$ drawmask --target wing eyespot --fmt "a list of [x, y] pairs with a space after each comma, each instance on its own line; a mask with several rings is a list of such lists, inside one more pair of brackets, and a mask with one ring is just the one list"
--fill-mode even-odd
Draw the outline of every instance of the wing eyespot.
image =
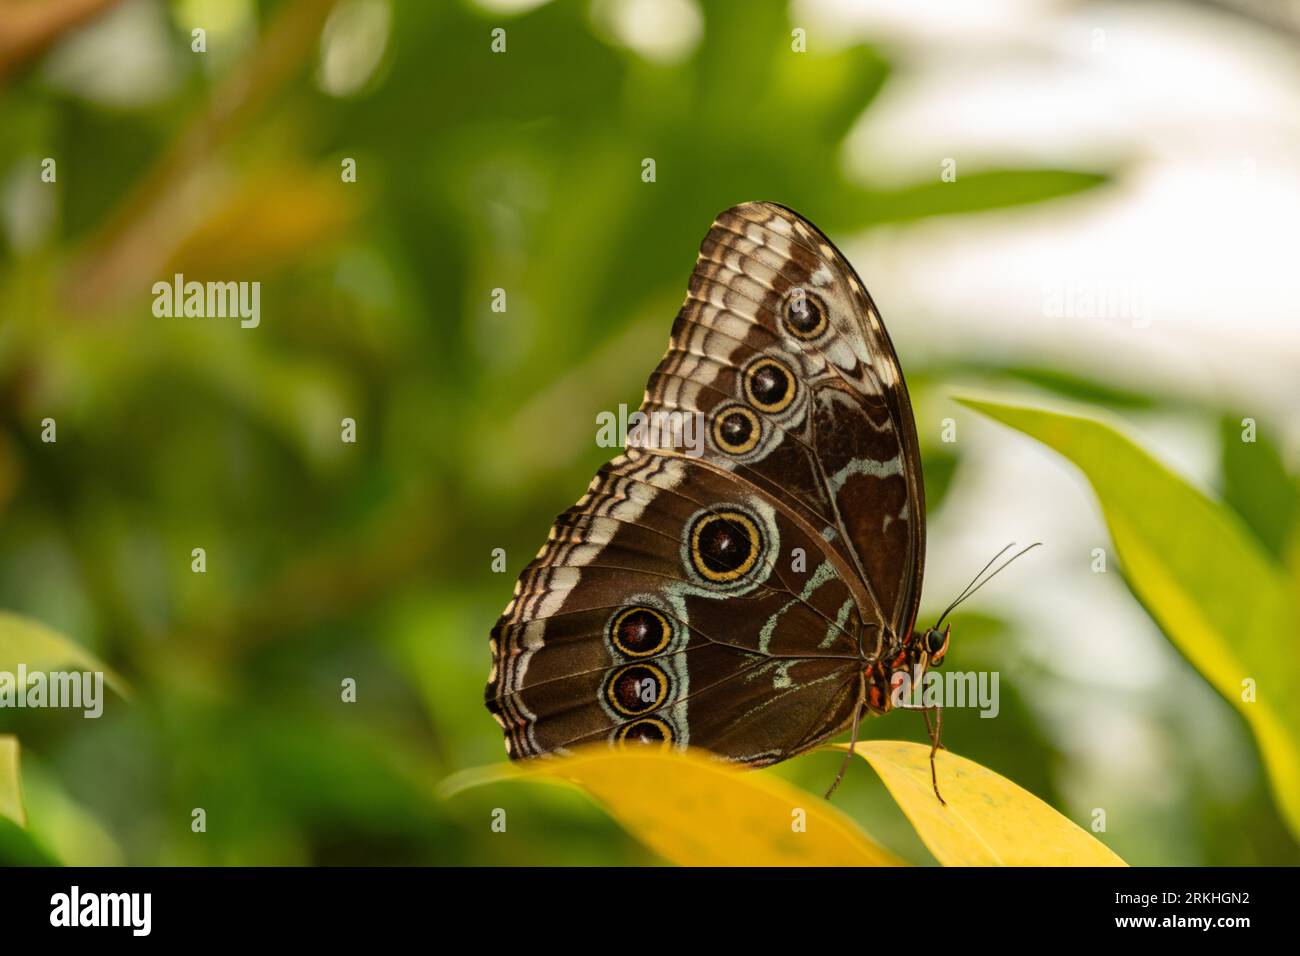
[[812, 341], [823, 335], [829, 326], [827, 306], [819, 294], [797, 286], [786, 293], [782, 314], [782, 322], [786, 331], [794, 337], [802, 341]]
[[605, 685], [605, 699], [617, 713], [627, 716], [637, 716], [657, 710], [666, 701], [669, 691], [669, 679], [663, 669], [651, 663], [635, 663], [619, 668], [611, 673]]
[[761, 536], [757, 524], [743, 512], [728, 509], [705, 513], [696, 519], [689, 530], [690, 556], [693, 569], [707, 581], [721, 583], [736, 581], [751, 572], [763, 551]]
[[648, 607], [638, 605], [622, 609], [610, 621], [609, 640], [619, 652], [630, 658], [640, 658], [651, 657], [663, 651], [673, 638], [673, 628], [666, 617], [658, 611]]
[[715, 446], [724, 453], [735, 456], [744, 455], [752, 451], [757, 446], [762, 435], [762, 424], [751, 410], [740, 405], [729, 405], [715, 414], [712, 430], [712, 436]]
[[744, 391], [746, 399], [756, 408], [765, 413], [774, 414], [784, 411], [795, 400], [797, 389], [796, 378], [789, 367], [774, 358], [764, 357], [752, 363], [744, 374]]
[[613, 738], [615, 743], [623, 745], [640, 744], [638, 745], [655, 744], [666, 750], [675, 740], [672, 728], [664, 721], [655, 717], [644, 717], [623, 725], [616, 730]]

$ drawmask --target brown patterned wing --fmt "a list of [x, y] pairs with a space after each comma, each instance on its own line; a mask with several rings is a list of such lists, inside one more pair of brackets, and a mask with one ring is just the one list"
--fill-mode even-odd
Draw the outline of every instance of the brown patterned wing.
[[[850, 719], [858, 687], [857, 602], [846, 581], [851, 571], [823, 546], [817, 531], [782, 509], [775, 500], [723, 470], [685, 458], [632, 450], [601, 468], [585, 497], [558, 518], [547, 542], [521, 576], [513, 599], [492, 632], [493, 666], [486, 703], [505, 731], [507, 751], [514, 758], [561, 752], [581, 743], [634, 740], [703, 747], [738, 762], [759, 766], [801, 752], [836, 734]], [[792, 572], [784, 556], [797, 547], [808, 553], [812, 573]]]
[[[579, 743], [637, 741], [701, 747], [745, 764], [762, 765], [800, 753], [839, 733], [853, 717], [864, 669], [899, 650], [916, 617], [924, 553], [924, 506], [915, 430], [902, 373], [878, 314], [852, 267], [813, 225], [782, 206], [752, 202], [726, 211], [715, 222], [703, 244], [666, 356], [649, 379], [642, 414], [677, 418], [677, 425], [630, 434], [626, 453], [601, 468], [584, 498], [558, 518], [546, 544], [525, 571], [492, 635], [493, 668], [485, 696], [513, 758], [562, 753]], [[683, 443], [683, 422], [700, 423], [701, 443]]]
[[901, 368], [874, 303], [851, 265], [816, 227], [791, 210], [771, 203], [747, 203], [720, 214], [703, 242], [685, 301], [673, 328], [668, 352], [649, 380], [642, 413], [699, 413], [705, 420], [703, 458], [766, 491], [813, 524], [855, 570], [864, 595], [863, 617], [882, 631], [888, 648], [912, 630], [920, 598], [925, 548], [924, 497], [915, 427]]

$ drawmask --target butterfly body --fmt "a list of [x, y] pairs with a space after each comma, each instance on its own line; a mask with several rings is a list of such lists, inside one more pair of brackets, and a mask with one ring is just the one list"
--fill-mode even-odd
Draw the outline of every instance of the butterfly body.
[[811, 749], [843, 731], [863, 709], [886, 714], [900, 675], [938, 661], [928, 634], [914, 631], [924, 560], [924, 500], [915, 428], [901, 369], [878, 312], [853, 268], [816, 227], [784, 206], [748, 202], [719, 214], [703, 243], [665, 355], [648, 380], [642, 413], [698, 422], [704, 439], [699, 448], [681, 448], [671, 430], [647, 444], [633, 443], [599, 470], [582, 499], [558, 517], [545, 544], [525, 570], [491, 637], [493, 664], [485, 697], [513, 758], [562, 754], [581, 744], [604, 742], [700, 747], [747, 766], [763, 766]]

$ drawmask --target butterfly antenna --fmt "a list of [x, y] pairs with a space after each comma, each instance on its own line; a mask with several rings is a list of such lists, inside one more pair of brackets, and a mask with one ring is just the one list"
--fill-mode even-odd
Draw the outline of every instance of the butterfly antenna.
[[940, 624], [955, 607], [962, 602], [984, 573], [1008, 550], [1013, 547], [1015, 543], [1010, 543], [993, 556], [944, 611], [939, 620]]
[[940, 617], [935, 627], [941, 626], [944, 620], [956, 607], [972, 596], [981, 588], [1013, 562], [1036, 547], [1041, 546], [1042, 542], [1035, 542], [1010, 557], [985, 577], [985, 572], [1007, 551], [1014, 546], [1014, 543], [1007, 545], [996, 554], [972, 580], [956, 599], [948, 606]]

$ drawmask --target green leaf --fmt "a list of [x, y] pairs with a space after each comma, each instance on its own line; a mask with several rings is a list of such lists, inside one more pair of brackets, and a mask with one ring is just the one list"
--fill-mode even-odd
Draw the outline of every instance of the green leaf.
[[1200, 672], [1244, 716], [1257, 739], [1275, 798], [1292, 830], [1300, 836], [1300, 664], [1293, 653], [1279, 652], [1295, 628], [1297, 601], [1289, 580], [1235, 513], [1198, 490], [1113, 427], [1095, 418], [994, 401], [966, 398], [959, 401], [1033, 437], [1064, 455], [1084, 472], [1097, 494], [1128, 584], [1174, 644]]
[[960, 173], [954, 182], [940, 182], [936, 168], [936, 179], [889, 190], [868, 190], [847, 201], [848, 214], [861, 213], [865, 224], [914, 220], [930, 216], [969, 213], [1039, 202], [1093, 189], [1108, 182], [1110, 177], [1102, 173], [1048, 169], [1007, 169]]
[[743, 770], [700, 752], [676, 753], [643, 749], [612, 750], [599, 745], [569, 757], [478, 769], [455, 775], [438, 788], [445, 798], [471, 787], [508, 780], [567, 781], [578, 785], [598, 801], [632, 835], [663, 858], [682, 866], [896, 866], [903, 862], [870, 839], [853, 820], [824, 799], [800, 789], [775, 776]]
[[925, 501], [929, 511], [937, 511], [945, 500], [960, 462], [959, 456], [945, 448], [933, 448], [924, 453], [924, 463], [923, 474]]
[[20, 664], [25, 666], [28, 672], [70, 667], [103, 673], [105, 682], [124, 698], [129, 698], [129, 688], [121, 678], [94, 655], [70, 639], [32, 619], [7, 612], [0, 612], [0, 671], [16, 673]]
[[990, 364], [985, 370], [1004, 375], [1038, 387], [1056, 392], [1067, 400], [1107, 406], [1117, 409], [1145, 409], [1154, 407], [1158, 401], [1152, 395], [1102, 382], [1062, 369], [1026, 366], [1014, 366], [1002, 368]]
[[0, 867], [59, 866], [60, 861], [48, 853], [29, 832], [12, 821], [4, 818], [0, 818]]
[[19, 770], [19, 746], [17, 738], [11, 735], [0, 735], [0, 817], [7, 818], [21, 827], [26, 827], [26, 818], [22, 800]]
[[1295, 531], [1300, 504], [1300, 490], [1286, 469], [1280, 450], [1265, 432], [1257, 432], [1253, 442], [1243, 441], [1243, 416], [1224, 416], [1220, 423], [1223, 476], [1223, 495], [1225, 502], [1238, 513], [1273, 557], [1281, 561], [1285, 560], [1289, 537]]
[[22, 786], [28, 818], [25, 832], [37, 849], [45, 865], [88, 866], [122, 866], [124, 861], [122, 850], [113, 837], [89, 810], [75, 801], [56, 777], [34, 759], [27, 759], [22, 767]]
[[11, 735], [0, 735], [0, 866], [58, 866], [60, 861], [46, 850], [39, 839], [28, 828], [20, 769], [20, 746], [17, 738]]
[[856, 743], [855, 752], [870, 763], [934, 857], [944, 866], [1124, 866], [1124, 861], [1102, 843], [1034, 795], [989, 769], [946, 750], [936, 754], [936, 770], [944, 804], [935, 796], [931, 775], [929, 746], [912, 742], [879, 740]]

